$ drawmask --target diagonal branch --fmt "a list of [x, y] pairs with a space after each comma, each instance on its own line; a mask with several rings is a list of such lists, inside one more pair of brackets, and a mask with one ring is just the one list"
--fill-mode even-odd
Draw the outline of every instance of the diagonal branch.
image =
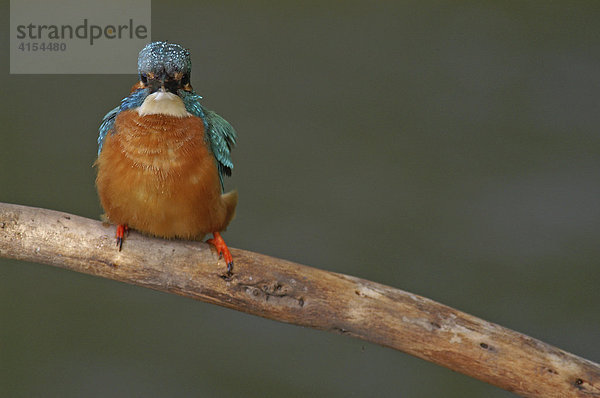
[[113, 236], [114, 228], [90, 219], [50, 210], [0, 203], [0, 257], [4, 257], [42, 263], [188, 297], [271, 319], [352, 336], [402, 351], [527, 397], [600, 397], [600, 366], [594, 363], [527, 336], [480, 319], [425, 298], [387, 286], [350, 276], [325, 271], [256, 253], [237, 249], [231, 250], [235, 260], [234, 275], [226, 276], [226, 266], [205, 243], [164, 240], [142, 236], [132, 231], [121, 253], [115, 249]]

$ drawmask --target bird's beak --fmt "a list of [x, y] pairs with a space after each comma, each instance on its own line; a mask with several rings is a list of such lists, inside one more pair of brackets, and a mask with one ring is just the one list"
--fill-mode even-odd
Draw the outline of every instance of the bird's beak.
[[150, 90], [151, 94], [165, 88], [164, 81], [165, 80], [159, 77], [155, 77], [157, 78], [152, 78], [148, 80], [147, 85]]
[[148, 81], [151, 92], [155, 92], [156, 91], [161, 90], [175, 94], [182, 88], [181, 84], [181, 80], [165, 74], [160, 74], [162, 75], [157, 76], [153, 79]]
[[179, 90], [183, 89], [188, 91], [192, 89], [189, 83], [189, 74], [185, 75], [181, 73], [177, 73], [173, 76], [163, 71], [155, 74], [151, 72], [141, 74], [140, 81], [136, 87], [141, 88], [148, 88], [151, 94], [160, 90], [172, 93], [177, 95]]

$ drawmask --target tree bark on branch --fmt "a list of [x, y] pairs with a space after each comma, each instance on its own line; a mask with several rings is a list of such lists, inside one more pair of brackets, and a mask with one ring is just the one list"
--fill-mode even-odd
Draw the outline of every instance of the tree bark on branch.
[[275, 320], [351, 336], [399, 350], [526, 397], [600, 397], [600, 365], [574, 355], [530, 337], [486, 321], [417, 295], [356, 277], [325, 271], [256, 253], [237, 249], [231, 249], [235, 262], [234, 275], [227, 275], [225, 263], [218, 259], [211, 247], [205, 243], [157, 239], [131, 232], [120, 253], [114, 245], [114, 228], [98, 221], [51, 210], [0, 203], [0, 256], [51, 265], [191, 298]]

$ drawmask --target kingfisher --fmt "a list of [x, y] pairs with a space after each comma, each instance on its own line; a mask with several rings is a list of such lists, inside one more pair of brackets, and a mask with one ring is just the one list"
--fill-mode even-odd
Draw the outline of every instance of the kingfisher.
[[202, 97], [195, 92], [190, 84], [191, 64], [190, 52], [179, 45], [163, 41], [147, 44], [139, 53], [138, 64], [139, 80], [120, 104], [105, 115], [99, 128], [98, 157], [94, 165], [97, 170], [96, 184], [105, 219], [116, 226], [116, 240], [119, 252], [129, 228], [157, 237], [202, 240], [207, 233], [214, 236], [206, 242], [212, 244], [227, 264], [228, 274], [233, 270], [233, 258], [221, 235], [233, 218], [238, 199], [237, 191], [224, 192], [224, 176], [230, 176], [233, 168], [231, 153], [237, 138], [234, 128], [223, 118], [199, 103]]

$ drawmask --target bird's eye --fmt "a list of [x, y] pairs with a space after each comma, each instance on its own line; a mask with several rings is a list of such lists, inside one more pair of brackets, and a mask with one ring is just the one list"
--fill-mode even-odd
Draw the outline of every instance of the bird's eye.
[[147, 75], [145, 74], [140, 74], [140, 80], [143, 82], [141, 83], [147, 84]]
[[190, 81], [190, 77], [189, 73], [185, 73], [181, 79], [181, 86], [183, 86], [187, 85]]

